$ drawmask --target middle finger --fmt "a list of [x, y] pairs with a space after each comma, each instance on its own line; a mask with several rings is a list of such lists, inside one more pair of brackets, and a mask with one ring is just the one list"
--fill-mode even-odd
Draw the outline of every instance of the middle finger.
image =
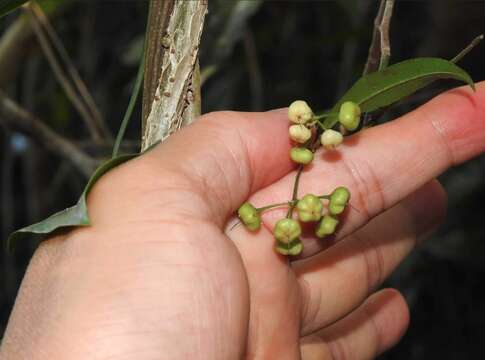
[[374, 288], [382, 282], [410, 252], [419, 238], [433, 230], [441, 221], [444, 215], [445, 194], [437, 181], [432, 181], [389, 210], [374, 219], [366, 226], [329, 249], [313, 257], [293, 263], [302, 291], [303, 296], [302, 319], [302, 335], [308, 334], [338, 320], [360, 305]]

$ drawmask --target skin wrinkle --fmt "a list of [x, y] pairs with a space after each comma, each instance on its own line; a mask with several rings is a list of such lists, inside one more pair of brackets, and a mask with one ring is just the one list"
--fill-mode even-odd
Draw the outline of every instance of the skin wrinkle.
[[378, 284], [381, 284], [384, 279], [385, 261], [382, 252], [382, 247], [374, 244], [373, 238], [365, 236], [366, 237], [362, 237], [357, 234], [353, 234], [351, 238], [355, 241], [361, 242], [367, 245], [361, 249], [361, 255], [364, 259], [363, 263], [365, 268], [364, 272], [366, 275], [367, 288], [367, 292], [373, 291]]
[[[214, 202], [214, 199], [210, 199], [210, 202], [216, 206], [220, 206], [223, 204], [227, 204], [227, 200], [225, 196], [229, 196], [229, 204], [234, 204], [238, 202], [233, 197], [233, 192], [230, 185], [233, 182], [228, 179], [228, 173], [231, 173], [231, 171], [225, 171], [224, 166], [233, 166], [238, 163], [236, 156], [227, 144], [223, 141], [221, 141], [221, 145], [225, 148], [227, 152], [230, 156], [231, 160], [224, 161], [224, 165], [218, 160], [219, 154], [215, 154], [211, 153], [212, 159], [218, 173], [214, 175], [219, 177], [222, 181], [222, 186], [217, 190], [218, 201]], [[241, 177], [242, 170], [240, 166], [238, 169], [240, 180], [239, 178], [240, 183], [244, 184], [247, 179], [247, 176]], [[205, 180], [204, 182], [208, 194], [211, 187]], [[249, 190], [245, 192], [249, 193]], [[223, 219], [224, 221], [227, 219]]]
[[[331, 360], [350, 360], [355, 359], [355, 358], [351, 352], [349, 352], [350, 350], [345, 344], [342, 338], [338, 338], [338, 339], [328, 342], [327, 341], [327, 346], [330, 351], [330, 354], [332, 358]], [[321, 340], [325, 341], [324, 339]]]
[[[249, 174], [253, 173], [252, 170], [251, 163], [249, 160], [249, 152], [246, 140], [244, 140], [239, 127], [229, 126], [227, 121], [221, 122], [217, 117], [223, 117], [226, 113], [230, 116], [234, 117], [243, 118], [240, 114], [232, 112], [220, 112], [215, 116], [215, 120], [205, 120], [207, 121], [211, 121], [216, 130], [214, 133], [215, 137], [227, 152], [229, 154], [232, 161], [226, 161], [234, 165], [242, 163], [247, 164], [244, 166], [235, 166], [238, 170], [240, 180], [247, 180]], [[237, 143], [239, 146], [236, 147], [242, 149], [242, 159], [240, 159], [234, 151], [232, 146], [228, 145]], [[249, 169], [249, 172], [242, 172], [243, 168]], [[220, 168], [224, 168], [221, 164], [217, 164]], [[251, 121], [251, 119], [242, 119], [245, 121]], [[220, 163], [220, 159], [215, 161]], [[228, 141], [229, 138], [232, 141]]]
[[[352, 188], [352, 196], [357, 192], [356, 197], [360, 206], [358, 211], [362, 211], [364, 219], [372, 219], [377, 214], [381, 213], [386, 208], [387, 202], [383, 191], [383, 187], [373, 169], [371, 165], [366, 160], [358, 159], [358, 161], [353, 161], [351, 157], [344, 156], [341, 160], [343, 167], [350, 178], [353, 185]], [[372, 195], [376, 194], [378, 197], [376, 201]], [[361, 166], [365, 166], [365, 172], [361, 170]], [[365, 173], [365, 177], [361, 174]]]
[[372, 359], [379, 355], [379, 351], [382, 347], [383, 342], [382, 340], [383, 336], [379, 327], [376, 322], [375, 317], [370, 311], [371, 310], [369, 306], [365, 306], [363, 307], [363, 311], [365, 314], [367, 319], [367, 323], [371, 325], [373, 330], [371, 332], [374, 336], [374, 340], [370, 342], [375, 345], [373, 349], [371, 357]]
[[[310, 306], [310, 301], [313, 300], [312, 302], [316, 304], [322, 304], [322, 292], [320, 291], [313, 292], [312, 293], [311, 287], [308, 282], [304, 277], [300, 277], [298, 280], [299, 285], [303, 295], [302, 298], [303, 308], [301, 319], [302, 319], [301, 324], [313, 324], [316, 320], [319, 314], [320, 310], [320, 306]], [[301, 329], [301, 333], [306, 333], [305, 325]], [[310, 309], [314, 309], [310, 314]]]

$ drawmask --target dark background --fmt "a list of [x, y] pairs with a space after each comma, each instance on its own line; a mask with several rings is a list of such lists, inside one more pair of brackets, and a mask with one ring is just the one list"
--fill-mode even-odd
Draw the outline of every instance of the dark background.
[[[203, 85], [203, 112], [224, 109], [253, 111], [284, 107], [297, 98], [307, 99], [315, 109], [327, 108], [360, 76], [366, 59], [378, 2], [369, 0], [313, 1], [250, 1], [243, 3], [227, 0], [209, 0], [210, 8], [201, 49], [201, 65], [204, 75], [212, 74]], [[485, 247], [484, 243], [485, 157], [481, 157], [449, 171], [440, 178], [449, 195], [449, 216], [440, 231], [411, 255], [386, 284], [402, 290], [411, 309], [411, 325], [402, 342], [382, 359], [482, 359], [485, 339], [485, 293], [480, 290], [485, 282]], [[130, 96], [141, 52], [147, 11], [147, 1], [65, 1], [52, 17], [54, 25], [101, 110], [112, 132], [116, 134]], [[0, 120], [0, 223], [2, 240], [14, 229], [36, 221], [75, 202], [81, 192], [86, 180], [72, 165], [27, 136], [12, 130]], [[475, 36], [485, 31], [485, 1], [402, 1], [397, 0], [391, 32], [392, 62], [419, 56], [453, 57]], [[0, 88], [59, 133], [70, 138], [95, 157], [108, 156], [111, 148], [93, 145], [80, 118], [58, 84], [29, 27], [25, 21], [22, 48], [7, 67], [1, 68]], [[19, 245], [15, 254], [0, 250], [0, 335], [6, 324], [18, 287], [35, 244], [26, 242]], [[392, 118], [412, 109], [455, 83], [443, 82], [419, 93], [385, 117]], [[477, 81], [485, 78], [485, 48], [482, 44], [460, 63]], [[140, 103], [129, 127], [127, 148], [136, 147], [140, 136]], [[0, 20], [0, 44], [5, 41], [5, 32], [21, 20], [18, 11]], [[0, 51], [0, 65], [5, 54]]]

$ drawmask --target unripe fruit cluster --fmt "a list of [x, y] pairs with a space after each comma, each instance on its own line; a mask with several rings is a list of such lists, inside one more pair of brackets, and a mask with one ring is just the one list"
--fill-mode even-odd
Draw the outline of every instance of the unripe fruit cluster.
[[[339, 223], [338, 216], [345, 210], [350, 198], [350, 192], [344, 187], [338, 187], [330, 195], [318, 196], [309, 193], [300, 199], [294, 199], [286, 204], [290, 207], [287, 217], [278, 221], [272, 231], [276, 242], [275, 250], [279, 253], [285, 255], [299, 255], [303, 249], [303, 245], [300, 239], [302, 229], [299, 221], [305, 223], [315, 223], [315, 236], [323, 238], [334, 233]], [[315, 145], [319, 145], [314, 134], [318, 134], [315, 128], [316, 123], [324, 130], [320, 136], [320, 144], [328, 150], [333, 150], [343, 142], [343, 136], [341, 132], [331, 129], [325, 129], [324, 124], [320, 123], [320, 117], [315, 116], [309, 105], [304, 100], [297, 100], [290, 105], [288, 111], [288, 118], [291, 123], [289, 130], [289, 136], [291, 140], [298, 144], [290, 150], [290, 157], [296, 164], [307, 165], [313, 161]], [[245, 202], [238, 210], [238, 216], [247, 229], [251, 231], [258, 231], [262, 225], [261, 212], [281, 204], [272, 205], [259, 209], [255, 208], [252, 204]], [[359, 127], [361, 111], [358, 104], [347, 101], [341, 105], [338, 116], [341, 127], [350, 131], [354, 131]], [[294, 207], [298, 215], [298, 221], [292, 218]], [[329, 200], [326, 212], [322, 200]], [[296, 180], [294, 193], [297, 194], [297, 182]]]
[[[334, 233], [339, 222], [338, 217], [345, 209], [350, 199], [350, 193], [346, 187], [337, 187], [330, 195], [318, 196], [311, 194], [307, 194], [301, 199], [294, 201], [298, 216], [298, 220], [289, 217], [281, 219], [276, 223], [273, 231], [273, 235], [276, 241], [275, 249], [279, 253], [285, 255], [297, 255], [301, 253], [303, 249], [303, 245], [300, 239], [302, 228], [299, 222], [306, 223], [315, 223], [315, 235], [320, 238], [323, 238]], [[271, 207], [258, 209], [248, 202], [245, 202], [238, 210], [238, 216], [247, 229], [251, 231], [256, 231], [260, 229], [261, 225], [261, 212]], [[325, 212], [324, 207], [323, 200], [328, 200], [327, 209]]]
[[[292, 148], [290, 152], [290, 158], [296, 163], [306, 165], [310, 163], [313, 159], [313, 152], [309, 148], [312, 137], [314, 124], [319, 120], [315, 118], [313, 111], [305, 101], [301, 100], [297, 100], [290, 105], [288, 111], [288, 117], [292, 125], [289, 128], [289, 138], [299, 145]], [[345, 130], [353, 131], [357, 129], [360, 123], [360, 119], [361, 111], [359, 105], [353, 102], [347, 101], [342, 104], [339, 111], [338, 118], [341, 125]], [[343, 136], [341, 132], [331, 129], [327, 129], [320, 135], [320, 142], [323, 147], [328, 150], [332, 150], [339, 146], [343, 141]]]
[[[346, 187], [337, 187], [330, 195], [321, 197], [311, 194], [307, 194], [296, 203], [296, 208], [299, 221], [303, 223], [316, 223], [315, 230], [315, 235], [320, 238], [323, 238], [334, 233], [339, 223], [338, 217], [344, 210], [350, 199], [350, 193]], [[302, 232], [300, 224], [297, 220], [290, 218], [286, 218], [278, 221], [274, 227], [273, 234], [276, 240], [276, 251], [284, 255], [298, 255], [303, 249], [303, 244], [299, 238]], [[328, 199], [328, 206], [325, 216], [323, 213], [324, 208], [323, 199]]]

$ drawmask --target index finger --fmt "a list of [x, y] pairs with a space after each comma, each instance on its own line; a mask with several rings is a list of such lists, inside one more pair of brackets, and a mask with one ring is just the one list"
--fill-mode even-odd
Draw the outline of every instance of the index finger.
[[[330, 153], [320, 150], [316, 153], [314, 162], [301, 178], [299, 195], [309, 193], [320, 194], [328, 194], [335, 188], [342, 185], [348, 187], [352, 194], [351, 204], [359, 211], [348, 209], [343, 226], [336, 236], [340, 238], [356, 230], [378, 214], [389, 208], [452, 166], [459, 164], [482, 153], [485, 148], [485, 82], [478, 84], [476, 94], [465, 88], [457, 88], [437, 97], [418, 109], [392, 122], [362, 131], [346, 139], [338, 152]], [[296, 173], [291, 173], [273, 185], [256, 193], [252, 199], [256, 206], [262, 206], [269, 203], [284, 201], [288, 199]], [[264, 214], [265, 225], [272, 230], [276, 221], [285, 215], [279, 209]]]

